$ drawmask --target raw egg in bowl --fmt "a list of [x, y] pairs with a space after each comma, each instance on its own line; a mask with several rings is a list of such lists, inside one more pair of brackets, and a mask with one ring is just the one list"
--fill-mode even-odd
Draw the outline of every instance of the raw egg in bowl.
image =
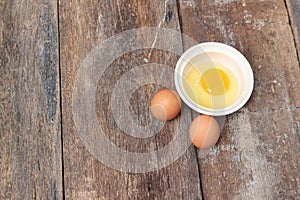
[[234, 48], [225, 44], [213, 42], [208, 42], [206, 43], [202, 43], [192, 47], [183, 54], [178, 61], [175, 70], [175, 84], [177, 92], [181, 98], [189, 107], [198, 112], [203, 114], [215, 116], [221, 116], [233, 113], [246, 104], [252, 94], [254, 82], [253, 72], [249, 63], [245, 57], [240, 52]]

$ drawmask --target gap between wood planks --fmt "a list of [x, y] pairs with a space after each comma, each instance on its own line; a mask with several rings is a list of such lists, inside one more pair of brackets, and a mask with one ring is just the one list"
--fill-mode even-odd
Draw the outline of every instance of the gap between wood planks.
[[[199, 184], [201, 195], [201, 199], [204, 200], [204, 192], [202, 184], [201, 176], [200, 163], [197, 152], [197, 150], [194, 146], [193, 149], [194, 147], [195, 158], [196, 158], [198, 174]], [[176, 0], [177, 12], [179, 24], [179, 29], [181, 33], [183, 32], [181, 28], [183, 23], [182, 20], [182, 16], [180, 11], [181, 9], [180, 0]], [[184, 46], [184, 42], [183, 37], [181, 41], [182, 45], [183, 51], [185, 51]], [[191, 113], [191, 119], [193, 118], [193, 114], [191, 111], [190, 115]]]
[[[288, 17], [288, 21], [293, 37], [294, 45], [296, 52], [297, 58], [299, 65], [300, 68], [300, 59], [299, 54], [300, 52], [298, 51], [297, 42], [297, 35], [296, 37], [297, 32], [294, 28], [292, 23], [291, 20], [292, 16], [292, 12], [289, 8], [288, 3], [287, 1], [289, 0], [284, 0], [285, 7], [287, 12]], [[290, 7], [292, 6], [291, 4]]]
[[62, 172], [62, 195], [63, 199], [67, 199], [65, 197], [65, 190], [64, 171], [64, 155], [63, 132], [63, 116], [62, 111], [63, 113], [62, 106], [62, 77], [61, 62], [60, 39], [60, 0], [57, 0], [57, 24], [58, 28], [57, 28], [58, 52], [58, 67], [59, 73], [58, 77], [59, 79], [58, 83], [59, 87], [59, 94], [60, 112], [60, 122], [61, 140], [61, 148]]

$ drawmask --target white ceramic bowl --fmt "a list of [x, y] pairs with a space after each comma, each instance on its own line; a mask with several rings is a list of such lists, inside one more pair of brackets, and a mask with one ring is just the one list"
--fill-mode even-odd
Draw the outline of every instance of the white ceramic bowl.
[[[249, 99], [251, 95], [253, 90], [254, 80], [253, 72], [249, 63], [247, 60], [239, 51], [232, 47], [225, 44], [213, 42], [209, 42], [205, 43], [201, 43], [192, 47], [185, 52], [183, 54], [178, 61], [175, 70], [175, 84], [177, 91], [184, 102], [191, 108], [197, 112], [204, 114], [215, 116], [221, 116], [233, 113], [243, 107]], [[193, 66], [198, 65], [202, 63], [206, 63], [208, 62], [219, 63], [224, 66], [225, 66], [231, 71], [232, 71], [237, 79], [238, 85], [238, 96], [235, 102], [227, 107], [215, 109], [205, 107], [200, 105], [191, 99], [187, 94], [184, 88], [183, 83], [183, 74], [186, 70], [187, 64], [191, 62]]]

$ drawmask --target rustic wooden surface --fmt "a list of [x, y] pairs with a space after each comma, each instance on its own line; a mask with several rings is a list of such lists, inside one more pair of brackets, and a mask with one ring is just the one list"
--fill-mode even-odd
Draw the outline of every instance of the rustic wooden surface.
[[1, 76], [0, 85], [1, 89], [0, 94], [0, 110], [1, 114], [0, 122], [1, 126], [0, 131], [0, 199], [62, 199], [63, 190], [62, 189], [61, 126], [60, 113], [58, 41], [57, 5], [55, 1], [26, 1], [19, 0], [15, 1], [0, 1], [0, 44]]
[[[297, 199], [300, 195], [300, 78], [299, 55], [300, 6], [297, 0], [248, 1], [244, 0], [196, 0], [134, 1], [124, 0], [110, 1], [76, 0], [66, 1], [4, 1], [0, 2], [0, 31], [1, 87], [0, 177], [0, 199]], [[111, 168], [98, 161], [89, 150], [94, 147], [85, 147], [77, 132], [72, 111], [72, 94], [79, 66], [91, 50], [106, 39], [126, 30], [144, 27], [154, 27], [174, 29], [189, 36], [198, 42], [211, 41], [222, 42], [233, 46], [242, 52], [248, 59], [253, 69], [255, 77], [255, 88], [250, 101], [239, 111], [226, 117], [220, 140], [214, 148], [204, 151], [197, 150], [192, 146], [177, 160], [169, 166], [153, 172], [137, 173], [122, 172]], [[184, 131], [177, 127], [182, 116], [169, 123], [155, 136], [145, 139], [131, 137], [119, 129], [112, 115], [110, 100], [113, 87], [122, 76], [135, 67], [149, 63], [157, 63], [175, 66], [178, 56], [161, 50], [145, 49], [128, 53], [115, 60], [106, 71], [97, 86], [96, 99], [97, 119], [102, 126], [107, 137], [120, 148], [133, 152], [147, 152], [157, 150], [168, 144], [176, 132]], [[163, 86], [152, 84], [148, 84], [133, 93], [129, 103], [131, 111], [142, 125], [152, 120], [148, 109], [151, 96]], [[169, 44], [175, 49], [186, 50], [191, 44], [185, 40]], [[187, 127], [192, 118], [188, 117], [185, 123]], [[158, 44], [166, 41], [153, 41]], [[198, 115], [189, 111], [191, 116]]]
[[[180, 5], [183, 32], [200, 41], [217, 41], [229, 44], [240, 50], [249, 60], [255, 75], [255, 88], [251, 99], [247, 105], [238, 112], [227, 117], [227, 122], [224, 128], [219, 142], [217, 146], [205, 154], [198, 152], [204, 199], [292, 199], [300, 194], [299, 169], [299, 121], [295, 118], [299, 117], [299, 89], [300, 83], [299, 79], [300, 71], [291, 28], [286, 8], [283, 1], [265, 1], [261, 2], [235, 1], [210, 2], [205, 4], [201, 1], [196, 1], [192, 4], [182, 1]], [[194, 23], [189, 23], [191, 18]]]
[[[161, 26], [159, 27], [180, 30], [177, 12], [177, 6], [176, 1], [152, 1], [147, 4], [132, 1], [128, 1], [112, 3], [106, 0], [100, 3], [84, 1], [79, 3], [75, 1], [71, 2], [60, 2], [60, 14], [61, 32], [61, 51], [62, 75], [63, 111], [64, 137], [65, 194], [66, 198], [73, 199], [92, 198], [115, 199], [178, 199], [182, 198], [195, 199], [201, 199], [201, 193], [199, 175], [193, 146], [175, 163], [162, 170], [150, 173], [136, 174], [120, 172], [105, 166], [91, 156], [86, 150], [75, 131], [74, 121], [72, 121], [71, 98], [72, 90], [79, 64], [89, 51], [102, 40], [125, 30], [141, 27]], [[163, 63], [167, 62], [174, 67], [177, 59], [164, 56], [159, 52], [152, 52], [145, 50], [126, 55], [114, 62], [108, 70], [105, 77], [99, 82], [97, 95], [100, 100], [97, 110], [101, 110], [99, 120], [104, 127], [106, 135], [122, 148], [126, 148], [130, 151], [153, 151], [153, 148], [159, 148], [169, 141], [171, 126], [177, 123], [175, 119], [170, 126], [170, 128], [160, 135], [144, 141], [132, 138], [120, 131], [115, 123], [109, 108], [109, 100], [113, 87], [121, 76], [132, 68], [145, 63], [145, 58], [152, 62]], [[149, 116], [148, 108], [151, 95], [159, 88], [154, 85], [148, 85], [148, 87], [139, 89], [133, 96], [132, 104], [135, 111], [140, 113], [139, 117], [143, 119]], [[69, 19], [76, 17], [81, 15], [80, 20], [69, 23]], [[170, 19], [166, 20], [165, 12], [172, 12]], [[111, 73], [114, 69], [119, 73]]]

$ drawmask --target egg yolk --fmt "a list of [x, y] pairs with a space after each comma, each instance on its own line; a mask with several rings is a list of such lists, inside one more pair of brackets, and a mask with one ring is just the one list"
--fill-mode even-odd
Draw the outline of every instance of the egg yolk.
[[201, 78], [201, 85], [206, 92], [211, 94], [214, 95], [220, 95], [224, 94], [225, 91], [227, 91], [230, 85], [229, 79], [226, 73], [220, 69], [214, 68], [213, 68], [204, 72], [204, 73]]
[[190, 98], [198, 104], [205, 107], [210, 108], [224, 108], [231, 105], [236, 101], [238, 94], [238, 85], [236, 76], [226, 67], [220, 64], [216, 63], [206, 63], [196, 66], [188, 66], [188, 70], [184, 73], [183, 80], [183, 85], [185, 90]]

